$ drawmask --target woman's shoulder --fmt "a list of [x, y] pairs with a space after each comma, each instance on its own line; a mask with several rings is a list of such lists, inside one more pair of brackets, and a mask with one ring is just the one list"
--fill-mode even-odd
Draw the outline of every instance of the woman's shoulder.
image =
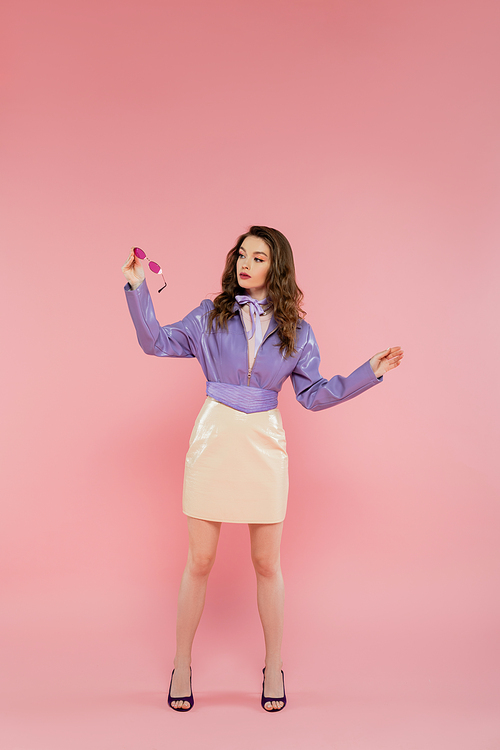
[[296, 330], [297, 332], [297, 336], [302, 339], [307, 338], [311, 331], [312, 333], [312, 328], [308, 322], [304, 318], [300, 318], [297, 324]]
[[201, 301], [200, 306], [201, 307], [206, 310], [209, 311], [213, 309], [214, 309], [214, 301], [208, 298], [206, 298]]
[[314, 339], [314, 334], [313, 330], [311, 326], [305, 319], [301, 318], [298, 322], [296, 330], [296, 350], [302, 351], [307, 343]]
[[207, 316], [213, 308], [213, 303], [208, 299], [203, 299], [197, 307], [192, 309], [186, 314], [184, 316], [181, 321], [183, 325], [192, 328], [199, 328], [204, 326]]
[[206, 298], [201, 301], [199, 305], [188, 313], [189, 316], [197, 316], [205, 314], [210, 312], [214, 307], [212, 300]]

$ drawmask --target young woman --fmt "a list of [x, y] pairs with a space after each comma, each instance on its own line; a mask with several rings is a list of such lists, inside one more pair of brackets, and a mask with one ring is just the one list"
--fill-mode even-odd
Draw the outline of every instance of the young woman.
[[292, 250], [283, 233], [268, 227], [252, 226], [228, 253], [222, 279], [222, 291], [213, 301], [206, 299], [178, 323], [161, 327], [156, 319], [142, 267], [133, 249], [122, 269], [128, 282], [125, 293], [140, 345], [147, 354], [172, 357], [197, 357], [207, 380], [207, 397], [193, 429], [186, 459], [182, 508], [187, 517], [189, 536], [188, 558], [179, 590], [177, 622], [177, 646], [167, 703], [176, 711], [188, 711], [194, 705], [191, 683], [191, 649], [204, 604], [208, 576], [214, 563], [221, 522], [249, 523], [252, 559], [257, 577], [257, 601], [265, 639], [265, 663], [261, 705], [268, 712], [280, 711], [286, 703], [281, 655], [284, 592], [280, 561], [280, 543], [287, 502], [288, 474], [285, 437], [276, 398], [284, 381], [290, 376], [298, 400], [306, 409], [321, 410], [349, 400], [382, 381], [383, 375], [400, 364], [404, 353], [396, 346], [374, 355], [348, 377], [334, 376], [330, 381], [319, 376], [319, 351], [310, 325], [304, 321], [301, 303], [303, 296], [296, 283]]

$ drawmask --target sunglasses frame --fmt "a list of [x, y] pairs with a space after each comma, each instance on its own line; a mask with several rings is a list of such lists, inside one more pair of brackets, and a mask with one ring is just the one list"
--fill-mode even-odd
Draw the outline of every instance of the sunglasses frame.
[[[148, 261], [148, 266], [152, 272], [158, 275], [162, 276], [165, 285], [158, 289], [158, 293], [159, 293], [166, 288], [167, 284], [161, 268], [158, 263], [148, 258], [148, 257], [140, 247], [134, 247], [133, 251], [136, 257], [140, 260], [144, 260]], [[159, 267], [158, 271], [154, 270], [151, 266], [152, 263]], [[136, 251], [142, 252], [143, 257], [140, 256]]]

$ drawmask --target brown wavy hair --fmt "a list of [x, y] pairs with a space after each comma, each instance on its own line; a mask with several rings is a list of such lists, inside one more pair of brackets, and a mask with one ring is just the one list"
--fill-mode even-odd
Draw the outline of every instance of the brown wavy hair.
[[273, 313], [278, 327], [277, 332], [281, 342], [280, 351], [286, 358], [296, 353], [296, 330], [300, 320], [304, 318], [306, 313], [301, 308], [303, 294], [296, 282], [293, 254], [289, 241], [282, 233], [275, 229], [263, 226], [251, 226], [247, 232], [239, 237], [236, 244], [227, 255], [221, 282], [222, 291], [214, 300], [214, 308], [208, 315], [208, 330], [227, 329], [227, 321], [239, 313], [233, 311], [236, 295], [248, 293], [238, 282], [236, 268], [240, 247], [247, 236], [256, 236], [265, 241], [269, 248], [271, 264], [266, 281], [268, 290], [267, 299], [273, 304]]

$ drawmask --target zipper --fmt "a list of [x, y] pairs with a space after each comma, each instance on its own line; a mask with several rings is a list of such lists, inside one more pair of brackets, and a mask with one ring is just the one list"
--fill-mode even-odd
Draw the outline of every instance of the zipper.
[[246, 330], [242, 312], [240, 307], [238, 310], [245, 337], [246, 342], [247, 360], [248, 381], [249, 383], [252, 368], [249, 367], [249, 358], [248, 345], [248, 341], [246, 338]]
[[[254, 360], [251, 368], [249, 365], [248, 340], [246, 340], [247, 346], [247, 368], [248, 374], [247, 385], [249, 385], [251, 376], [255, 363], [257, 355], [264, 342], [278, 329], [277, 325], [271, 332], [267, 332], [261, 344], [255, 353]], [[238, 310], [244, 333], [246, 339], [246, 330], [242, 312], [240, 307]]]
[[[278, 328], [278, 326], [277, 326], [270, 332], [266, 333], [266, 335], [263, 340], [261, 344], [255, 353], [254, 360], [251, 368], [248, 369], [248, 378], [247, 385], [249, 385], [252, 372], [254, 367], [258, 352], [259, 352], [267, 338], [275, 332]], [[247, 345], [247, 353], [248, 351], [248, 343]], [[247, 354], [247, 362], [248, 360], [248, 352]]]

